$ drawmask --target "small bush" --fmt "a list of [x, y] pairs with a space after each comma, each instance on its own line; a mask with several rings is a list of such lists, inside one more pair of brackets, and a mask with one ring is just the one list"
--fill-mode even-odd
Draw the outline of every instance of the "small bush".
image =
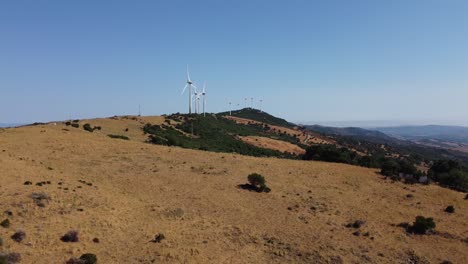
[[[47, 194], [40, 192], [42, 193], [33, 193], [31, 194], [31, 198], [33, 199], [37, 206], [41, 207], [45, 207], [45, 202], [48, 202], [50, 198], [49, 197]], [[47, 183], [42, 183], [38, 186], [41, 186]]]
[[436, 226], [435, 221], [434, 223], [433, 218], [428, 218], [421, 216], [417, 216], [413, 225], [409, 226], [408, 228], [408, 232], [418, 234], [425, 234], [433, 230]]
[[78, 236], [78, 232], [74, 230], [71, 230], [61, 237], [61, 240], [64, 242], [78, 242], [79, 240]]
[[24, 185], [32, 185], [32, 182], [31, 181], [28, 181], [24, 182]]
[[68, 120], [65, 124], [66, 126], [70, 126], [72, 123], [69, 121]]
[[156, 243], [161, 243], [161, 241], [165, 239], [165, 235], [161, 233], [158, 233], [153, 240], [150, 241]]
[[12, 239], [17, 242], [19, 243], [19, 242], [23, 241], [26, 236], [26, 233], [25, 232], [20, 230], [21, 231], [18, 231], [11, 236], [11, 240]]
[[248, 175], [248, 180], [250, 184], [257, 187], [264, 186], [265, 184], [265, 178], [259, 174], [255, 173]]
[[361, 220], [356, 220], [355, 222], [347, 224], [346, 227], [351, 228], [359, 229], [357, 228], [359, 228], [366, 223], [365, 221]]
[[83, 125], [83, 129], [87, 131], [92, 133], [94, 130], [89, 123], [87, 123]]
[[271, 191], [271, 189], [270, 188], [266, 186], [266, 182], [264, 177], [262, 175], [255, 173], [248, 175], [248, 180], [249, 184], [245, 184], [237, 186], [243, 189], [259, 192], [265, 192], [267, 193]]
[[464, 199], [467, 200], [468, 200], [468, 195], [467, 193]]
[[110, 134], [107, 136], [111, 138], [118, 139], [128, 140], [130, 139], [126, 136], [120, 135], [114, 135]]
[[8, 228], [10, 227], [10, 223], [9, 219], [7, 219], [3, 220], [0, 224], [0, 226], [5, 227], [3, 228]]
[[71, 126], [75, 128], [79, 128], [80, 127], [78, 123], [72, 123]]
[[77, 258], [72, 258], [67, 261], [66, 264], [96, 264], [97, 262], [97, 258], [95, 254], [87, 253], [85, 254], [83, 254], [79, 259]]
[[82, 261], [82, 264], [96, 264], [97, 262], [97, 258], [95, 254], [87, 253], [80, 256], [80, 260]]
[[4, 245], [4, 242], [2, 238], [0, 236], [0, 247]]
[[14, 252], [12, 253], [0, 253], [0, 264], [12, 264], [19, 263], [21, 260], [21, 255], [18, 253], [14, 253]]
[[450, 205], [451, 206], [447, 206], [445, 209], [445, 212], [450, 213], [454, 213], [455, 211], [455, 210], [454, 206]]

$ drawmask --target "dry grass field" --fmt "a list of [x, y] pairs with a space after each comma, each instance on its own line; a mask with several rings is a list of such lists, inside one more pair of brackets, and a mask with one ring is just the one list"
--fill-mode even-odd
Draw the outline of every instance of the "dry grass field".
[[[385, 180], [374, 170], [339, 164], [249, 157], [224, 153], [214, 153], [146, 144], [138, 124], [149, 122], [163, 122], [161, 118], [134, 120], [126, 118], [83, 121], [102, 126], [102, 130], [91, 133], [61, 124], [33, 126], [0, 130], [0, 221], [8, 218], [12, 224], [7, 228], [0, 227], [0, 236], [3, 240], [0, 252], [16, 252], [21, 254], [22, 263], [64, 263], [69, 259], [89, 252], [97, 255], [99, 263], [438, 263], [446, 260], [459, 264], [468, 263], [468, 203], [463, 194], [434, 185], [406, 185]], [[435, 235], [412, 235], [396, 225], [403, 222], [412, 222], [417, 215], [433, 217], [437, 225]], [[272, 191], [268, 193], [258, 193], [240, 189], [237, 185], [246, 183], [247, 175], [254, 172], [262, 174]], [[71, 230], [79, 231], [79, 242], [67, 243], [60, 241], [61, 236]], [[18, 230], [23, 230], [27, 236], [20, 243], [9, 238]], [[366, 221], [359, 229], [344, 226], [357, 220]], [[38, 201], [31, 198], [32, 193], [43, 193], [50, 198]], [[128, 135], [131, 140], [111, 139], [106, 134]], [[150, 242], [160, 232], [166, 237], [160, 243]], [[454, 215], [443, 211], [449, 204], [456, 208]], [[33, 185], [23, 185], [30, 180]], [[40, 187], [37, 182], [47, 182]], [[100, 243], [92, 242], [97, 237]]]

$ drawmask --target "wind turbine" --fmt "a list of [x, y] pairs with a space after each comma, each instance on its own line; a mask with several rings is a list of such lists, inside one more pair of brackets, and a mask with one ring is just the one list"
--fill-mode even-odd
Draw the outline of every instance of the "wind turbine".
[[263, 99], [260, 99], [260, 112], [262, 112], [262, 105]]
[[195, 109], [195, 113], [198, 114], [199, 112], [199, 103], [200, 97], [199, 93], [200, 94], [195, 86], [194, 93]]
[[206, 82], [204, 82], [203, 89], [201, 94], [203, 97], [203, 116], [207, 115], [205, 114], [206, 102]]
[[244, 98], [245, 109], [246, 107], [247, 109], [247, 98]]
[[229, 111], [231, 117], [232, 113], [231, 114], [232, 110], [232, 106], [231, 108], [232, 103], [233, 102], [229, 101]]
[[253, 102], [253, 97], [251, 97], [251, 109], [255, 108], [254, 107]]
[[182, 94], [184, 93], [187, 87], [189, 87], [189, 114], [193, 113], [192, 112], [192, 103], [193, 97], [192, 92], [192, 88], [193, 86], [196, 90], [196, 86], [192, 83], [194, 82], [190, 79], [189, 71], [189, 67], [187, 64], [187, 78], [185, 87], [183, 89]]

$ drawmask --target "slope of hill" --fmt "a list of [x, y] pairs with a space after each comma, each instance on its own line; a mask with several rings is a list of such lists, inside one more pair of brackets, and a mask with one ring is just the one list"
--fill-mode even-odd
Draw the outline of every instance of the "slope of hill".
[[[268, 124], [276, 126], [279, 126], [289, 128], [295, 127], [296, 125], [285, 120], [284, 119], [273, 116], [265, 112], [261, 111], [257, 109], [248, 108], [244, 108], [244, 109], [237, 110], [235, 111], [231, 111], [231, 116], [247, 119], [257, 121]], [[222, 112], [218, 114], [224, 116], [229, 116], [229, 112]]]
[[[131, 127], [145, 119], [87, 120], [103, 127], [91, 133], [62, 124], [33, 126], [0, 130], [0, 211], [3, 219], [9, 219], [11, 223], [8, 228], [0, 227], [0, 236], [3, 240], [0, 252], [16, 252], [21, 254], [22, 263], [62, 263], [71, 258], [89, 252], [97, 255], [98, 263], [392, 263], [440, 263], [445, 260], [455, 263], [467, 263], [467, 205], [463, 194], [434, 185], [405, 185], [384, 180], [376, 174], [375, 170], [340, 164], [251, 157], [152, 145], [136, 140], [124, 140], [108, 138], [107, 133], [138, 133]], [[398, 224], [413, 221], [417, 215], [433, 217], [437, 225], [435, 233], [428, 235], [414, 235], [406, 233]], [[272, 192], [258, 193], [240, 189], [236, 186], [245, 183], [247, 175], [254, 172], [264, 175]], [[70, 230], [78, 230], [80, 241], [73, 243], [61, 242], [60, 237]], [[23, 241], [16, 242], [10, 238], [17, 230], [22, 230], [27, 234]], [[457, 211], [453, 214], [445, 213], [443, 208], [453, 204]], [[159, 243], [151, 242], [159, 232], [166, 238]], [[345, 227], [357, 220], [363, 220], [359, 228]], [[33, 185], [23, 185], [30, 180]]]

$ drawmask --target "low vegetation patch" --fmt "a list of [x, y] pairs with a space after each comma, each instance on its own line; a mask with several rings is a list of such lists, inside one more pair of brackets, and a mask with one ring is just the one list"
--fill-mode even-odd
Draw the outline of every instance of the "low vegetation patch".
[[89, 132], [93, 132], [94, 131], [90, 124], [88, 123], [87, 123], [83, 125], [83, 129]]
[[245, 184], [239, 185], [240, 188], [252, 191], [269, 193], [272, 190], [268, 187], [267, 187], [265, 178], [261, 175], [256, 173], [254, 173], [249, 175], [248, 176], [247, 178], [249, 183]]
[[[45, 207], [46, 204], [50, 199], [48, 195], [42, 192], [38, 193], [33, 193], [32, 192], [31, 197], [36, 204], [37, 206], [41, 207]], [[43, 184], [39, 185], [42, 186], [42, 185]]]
[[87, 253], [82, 255], [81, 254], [80, 258], [72, 258], [67, 261], [66, 264], [96, 264], [97, 262], [97, 257], [95, 254]]
[[2, 226], [4, 228], [9, 228], [10, 226], [10, 220], [8, 219], [3, 220], [0, 224], [0, 226]]
[[24, 231], [20, 230], [16, 232], [11, 236], [11, 239], [19, 243], [19, 242], [23, 241], [26, 236], [26, 233]]
[[262, 125], [256, 124], [240, 125], [233, 121], [214, 115], [210, 115], [205, 117], [197, 115], [183, 115], [175, 117], [182, 121], [174, 127], [165, 124], [159, 125], [146, 124], [142, 130], [149, 135], [149, 142], [154, 144], [171, 146], [210, 151], [236, 153], [252, 156], [265, 157], [298, 158], [295, 155], [274, 150], [254, 146], [240, 140], [237, 136], [263, 136], [290, 142], [294, 144], [299, 144], [298, 139], [285, 134], [273, 134], [266, 130]]
[[454, 206], [450, 205], [451, 206], [447, 206], [444, 211], [448, 213], [454, 213], [455, 211], [455, 210]]
[[459, 162], [451, 160], [440, 160], [435, 162], [428, 172], [428, 176], [434, 181], [439, 183], [440, 185], [448, 187], [456, 190], [463, 191], [468, 191], [468, 169], [462, 166]]
[[413, 224], [411, 225], [406, 225], [406, 228], [407, 232], [415, 234], [422, 234], [420, 235], [426, 234], [432, 232], [435, 227], [436, 227], [436, 223], [434, 222], [433, 218], [427, 218], [423, 216], [417, 216]]
[[111, 138], [118, 139], [128, 140], [130, 139], [126, 136], [122, 135], [116, 135], [110, 134], [107, 136]]
[[78, 232], [74, 230], [70, 230], [72, 231], [69, 231], [64, 235], [61, 237], [61, 241], [66, 242], [77, 242], [79, 241]]
[[21, 255], [18, 253], [14, 253], [14, 252], [12, 253], [0, 253], [0, 264], [12, 264], [19, 263], [21, 260]]
[[161, 243], [163, 239], [164, 240], [165, 239], [165, 235], [161, 233], [157, 233], [159, 234], [156, 234], [154, 239], [149, 242], [157, 243]]

